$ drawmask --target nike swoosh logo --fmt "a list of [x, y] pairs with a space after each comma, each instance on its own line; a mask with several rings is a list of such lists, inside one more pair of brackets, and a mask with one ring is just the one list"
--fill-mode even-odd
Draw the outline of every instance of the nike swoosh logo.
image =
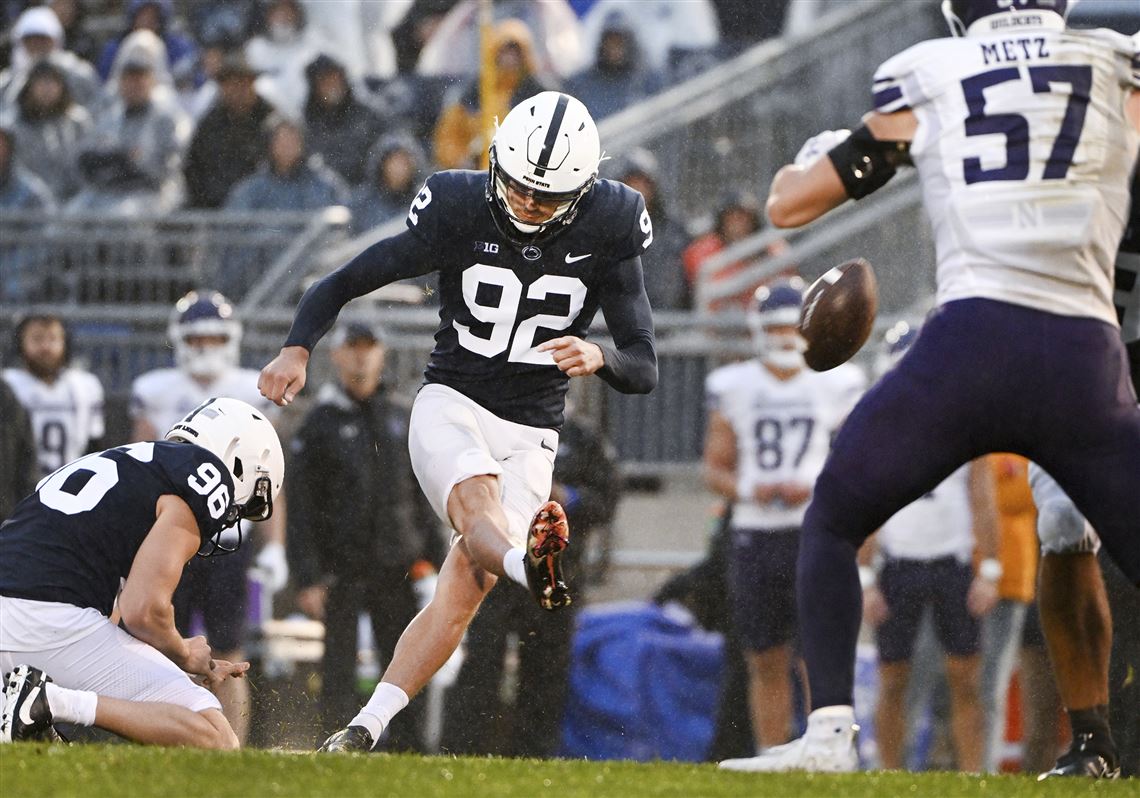
[[21, 705], [18, 718], [25, 725], [33, 725], [34, 721], [30, 714], [31, 708], [37, 699], [42, 688], [42, 685], [35, 685], [28, 694], [27, 698]]
[[565, 257], [565, 263], [570, 264], [582, 260], [586, 258], [592, 257], [592, 253], [588, 253], [583, 255], [573, 256], [567, 253]]
[[540, 443], [540, 447], [549, 451], [554, 452], [555, 450], [543, 439]]

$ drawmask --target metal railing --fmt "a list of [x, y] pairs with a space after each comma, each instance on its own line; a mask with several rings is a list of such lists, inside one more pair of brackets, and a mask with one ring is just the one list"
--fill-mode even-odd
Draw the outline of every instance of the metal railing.
[[0, 217], [0, 304], [44, 302], [74, 306], [106, 304], [167, 306], [194, 287], [211, 286], [248, 305], [291, 302], [306, 264], [319, 249], [343, 238], [349, 218], [347, 208], [332, 207], [314, 212], [272, 212], [188, 211], [153, 217], [126, 217], [97, 214], [50, 214], [8, 211]]

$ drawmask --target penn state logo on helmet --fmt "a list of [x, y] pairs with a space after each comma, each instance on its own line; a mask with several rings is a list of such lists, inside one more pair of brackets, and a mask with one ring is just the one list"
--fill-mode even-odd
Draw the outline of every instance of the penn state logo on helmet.
[[[579, 203], [595, 182], [601, 158], [600, 142], [596, 126], [587, 109], [580, 101], [562, 92], [548, 91], [536, 95], [516, 105], [497, 128], [490, 147], [487, 195], [496, 224], [503, 235], [516, 243], [531, 243], [539, 234], [570, 223], [574, 219]], [[529, 197], [555, 207], [546, 219], [523, 218], [510, 206], [512, 193], [520, 203]]]
[[[1043, 23], [1052, 27], [1063, 26], [1071, 0], [942, 0], [942, 12], [954, 36], [983, 35], [1013, 30], [1022, 25]], [[1052, 19], [1042, 13], [1055, 15]]]
[[[208, 399], [171, 427], [165, 436], [166, 440], [187, 442], [203, 447], [219, 458], [229, 471], [234, 487], [234, 495], [225, 519], [227, 528], [242, 519], [261, 521], [272, 516], [274, 499], [280, 491], [284, 475], [284, 459], [279, 437], [269, 420], [251, 405], [238, 399], [222, 397]], [[228, 546], [220, 541], [221, 531], [211, 541], [214, 547], [204, 554], [216, 551], [231, 552], [241, 545], [240, 531], [235, 545]]]
[[220, 292], [209, 290], [196, 290], [188, 293], [177, 302], [171, 316], [168, 328], [168, 336], [174, 348], [176, 365], [194, 377], [211, 381], [239, 365], [242, 325], [236, 318], [231, 304]]
[[798, 331], [805, 285], [800, 277], [792, 277], [761, 286], [756, 290], [747, 312], [747, 320], [756, 354], [765, 362], [777, 368], [791, 370], [802, 368], [804, 364], [803, 353], [806, 349], [806, 342]]

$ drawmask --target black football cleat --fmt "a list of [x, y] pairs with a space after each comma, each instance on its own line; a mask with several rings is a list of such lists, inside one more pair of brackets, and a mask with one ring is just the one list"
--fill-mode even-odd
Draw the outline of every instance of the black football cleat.
[[372, 749], [374, 742], [370, 733], [364, 726], [351, 725], [346, 728], [336, 732], [327, 738], [322, 745], [318, 748], [318, 752], [336, 753], [349, 753], [358, 752], [367, 753]]
[[548, 501], [536, 513], [530, 527], [526, 550], [525, 563], [528, 585], [542, 609], [551, 611], [571, 604], [571, 597], [562, 575], [560, 557], [569, 545], [569, 531], [565, 513], [561, 505], [553, 501]]
[[1117, 756], [1113, 746], [1101, 736], [1090, 733], [1077, 734], [1069, 750], [1059, 758], [1052, 769], [1038, 776], [1038, 781], [1056, 777], [1081, 777], [1097, 779], [1117, 779], [1120, 775], [1120, 768]]
[[21, 664], [6, 676], [3, 697], [3, 709], [0, 715], [0, 744], [20, 741], [56, 741], [61, 739], [52, 725], [53, 719], [44, 686], [52, 680], [37, 668]]

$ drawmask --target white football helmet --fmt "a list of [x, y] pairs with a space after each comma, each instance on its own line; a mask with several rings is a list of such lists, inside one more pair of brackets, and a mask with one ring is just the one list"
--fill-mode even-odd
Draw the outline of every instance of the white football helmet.
[[[498, 217], [500, 213], [520, 232], [530, 237], [557, 225], [566, 225], [574, 219], [577, 205], [595, 183], [601, 158], [600, 142], [596, 126], [587, 109], [581, 102], [566, 93], [547, 91], [533, 96], [514, 107], [497, 127], [489, 151], [490, 164], [487, 196], [499, 230], [512, 239]], [[511, 210], [507, 197], [508, 185], [524, 195], [533, 195], [536, 199], [559, 202], [557, 208], [548, 220], [536, 224], [519, 219]]]
[[[284, 458], [279, 438], [273, 426], [263, 414], [247, 403], [235, 398], [210, 398], [171, 427], [165, 436], [166, 440], [187, 442], [203, 447], [218, 457], [228, 469], [234, 485], [234, 496], [225, 518], [227, 527], [243, 519], [261, 521], [270, 517], [273, 510], [273, 501], [280, 491], [284, 475]], [[228, 547], [218, 540], [220, 533], [212, 541], [214, 550], [233, 551], [241, 544], [240, 532], [236, 546]]]
[[[233, 308], [227, 299], [216, 290], [190, 291], [177, 302], [171, 316], [168, 328], [168, 336], [174, 348], [176, 365], [195, 378], [213, 380], [239, 365], [242, 325], [234, 316]], [[207, 337], [224, 337], [224, 343], [192, 344], [188, 338]]]
[[799, 326], [805, 286], [802, 279], [797, 276], [776, 281], [769, 285], [760, 286], [755, 292], [747, 312], [747, 320], [752, 339], [754, 350], [761, 360], [777, 368], [791, 370], [803, 368], [806, 342], [800, 332], [771, 332], [768, 328], [777, 327]]

